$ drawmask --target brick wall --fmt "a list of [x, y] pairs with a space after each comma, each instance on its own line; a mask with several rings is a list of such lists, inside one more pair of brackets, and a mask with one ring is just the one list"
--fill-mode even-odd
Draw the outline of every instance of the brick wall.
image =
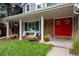
[[53, 29], [54, 23], [53, 21], [55, 20], [51, 19], [47, 19], [43, 22], [46, 22], [44, 24], [44, 28], [45, 34], [49, 34], [53, 35], [53, 31], [54, 27]]

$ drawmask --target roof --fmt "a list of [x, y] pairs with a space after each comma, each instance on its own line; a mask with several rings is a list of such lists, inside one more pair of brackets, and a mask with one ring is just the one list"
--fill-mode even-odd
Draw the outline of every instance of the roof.
[[29, 16], [31, 16], [37, 14], [40, 16], [46, 13], [46, 12], [53, 11], [57, 9], [63, 8], [66, 7], [74, 5], [71, 3], [70, 4], [66, 4], [60, 5], [53, 7], [53, 6], [46, 8], [42, 9], [29, 12], [25, 13], [19, 14], [16, 15], [3, 18], [3, 19], [8, 20], [18, 20], [26, 18]]

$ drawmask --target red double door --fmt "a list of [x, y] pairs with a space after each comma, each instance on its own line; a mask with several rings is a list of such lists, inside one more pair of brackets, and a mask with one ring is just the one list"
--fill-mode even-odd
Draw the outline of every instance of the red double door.
[[72, 18], [68, 18], [56, 19], [55, 22], [55, 35], [60, 36], [72, 36], [72, 24], [73, 18], [71, 17]]

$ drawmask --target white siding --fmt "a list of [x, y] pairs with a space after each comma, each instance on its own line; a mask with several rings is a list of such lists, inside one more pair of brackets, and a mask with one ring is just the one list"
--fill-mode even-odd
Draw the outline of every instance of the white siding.
[[[28, 11], [33, 11], [37, 10], [46, 8], [52, 6], [56, 7], [56, 6], [65, 4], [67, 3], [41, 3], [41, 8], [38, 9], [37, 6], [37, 4], [35, 3], [28, 3], [24, 5], [23, 9], [23, 13], [30, 12]], [[29, 5], [29, 9], [31, 10], [27, 11], [27, 5]]]

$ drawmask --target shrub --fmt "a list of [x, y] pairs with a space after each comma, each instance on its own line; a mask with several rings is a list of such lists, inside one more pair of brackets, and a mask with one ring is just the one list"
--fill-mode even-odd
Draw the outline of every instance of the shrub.
[[47, 40], [49, 39], [49, 35], [45, 34], [47, 35], [44, 35], [44, 39]]
[[76, 55], [79, 55], [79, 39], [75, 38], [73, 40], [72, 51], [72, 53]]
[[45, 34], [47, 35], [44, 35], [44, 41], [47, 42], [49, 41], [49, 35]]

